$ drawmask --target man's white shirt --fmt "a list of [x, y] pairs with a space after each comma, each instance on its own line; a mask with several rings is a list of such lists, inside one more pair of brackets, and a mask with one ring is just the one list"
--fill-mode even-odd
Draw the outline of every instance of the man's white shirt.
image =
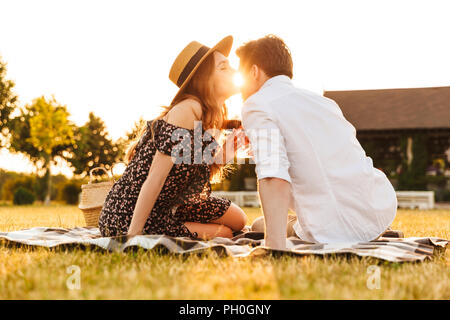
[[393, 222], [397, 209], [397, 200], [394, 188], [383, 172], [373, 166], [372, 159], [367, 156], [356, 137], [356, 131], [353, 125], [345, 119], [339, 106], [332, 100], [312, 92], [294, 87], [289, 77], [282, 75], [269, 78], [260, 89], [246, 100], [242, 109], [242, 121], [244, 129], [251, 142], [258, 179], [274, 177], [283, 179], [291, 183], [290, 207], [296, 214], [298, 218], [294, 226], [295, 233], [303, 240], [324, 243], [367, 241], [377, 238]]

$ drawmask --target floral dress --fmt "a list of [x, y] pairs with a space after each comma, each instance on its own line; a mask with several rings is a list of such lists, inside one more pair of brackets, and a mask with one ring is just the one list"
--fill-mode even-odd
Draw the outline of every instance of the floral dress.
[[174, 164], [168, 175], [143, 229], [143, 234], [163, 234], [168, 236], [198, 238], [198, 233], [189, 231], [183, 222], [194, 222], [207, 223], [224, 215], [231, 204], [230, 200], [212, 196], [211, 192], [209, 159], [203, 154], [214, 156], [218, 144], [213, 136], [198, 126], [190, 130], [169, 123], [162, 119], [157, 119], [154, 128], [155, 137], [151, 139], [150, 125], [153, 121], [147, 121], [147, 130], [135, 148], [135, 154], [120, 179], [114, 183], [105, 200], [99, 219], [99, 228], [101, 235], [106, 237], [123, 235], [127, 234], [141, 188], [148, 175], [153, 158], [157, 150], [165, 155], [171, 155]]

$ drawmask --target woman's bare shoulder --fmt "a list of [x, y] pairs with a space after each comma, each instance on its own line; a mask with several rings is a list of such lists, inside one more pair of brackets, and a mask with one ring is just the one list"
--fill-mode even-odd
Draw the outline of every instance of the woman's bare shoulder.
[[178, 104], [176, 104], [180, 106], [183, 108], [187, 109], [191, 109], [194, 113], [194, 114], [198, 121], [202, 119], [202, 106], [200, 102], [194, 99], [190, 98], [189, 98], [182, 101]]
[[201, 121], [202, 117], [202, 111], [201, 104], [197, 101], [193, 99], [186, 99], [175, 105], [168, 113], [167, 116], [167, 122], [184, 128], [190, 129], [194, 129], [194, 121]]

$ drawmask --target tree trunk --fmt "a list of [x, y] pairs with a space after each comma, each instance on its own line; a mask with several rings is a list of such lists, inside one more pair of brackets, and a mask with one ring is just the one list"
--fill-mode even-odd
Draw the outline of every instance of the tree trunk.
[[47, 192], [44, 203], [46, 205], [50, 205], [51, 197], [51, 181], [50, 156], [46, 156], [46, 172], [47, 178], [46, 176], [47, 188]]
[[409, 168], [411, 164], [413, 159], [413, 141], [412, 137], [408, 137], [407, 140], [407, 150], [406, 148], [407, 162]]

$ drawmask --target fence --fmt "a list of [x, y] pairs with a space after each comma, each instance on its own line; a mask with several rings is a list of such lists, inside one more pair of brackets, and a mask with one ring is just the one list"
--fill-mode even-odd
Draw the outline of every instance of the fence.
[[257, 191], [214, 191], [210, 194], [216, 196], [228, 199], [235, 203], [236, 205], [241, 206], [256, 207], [260, 207], [260, 203], [258, 193]]
[[[417, 208], [422, 210], [433, 209], [435, 205], [434, 196], [434, 191], [396, 191], [397, 199], [399, 208], [408, 208], [413, 209]], [[235, 204], [239, 206], [260, 207], [260, 203], [259, 196], [257, 191], [213, 191], [212, 195], [228, 199], [235, 203]]]

